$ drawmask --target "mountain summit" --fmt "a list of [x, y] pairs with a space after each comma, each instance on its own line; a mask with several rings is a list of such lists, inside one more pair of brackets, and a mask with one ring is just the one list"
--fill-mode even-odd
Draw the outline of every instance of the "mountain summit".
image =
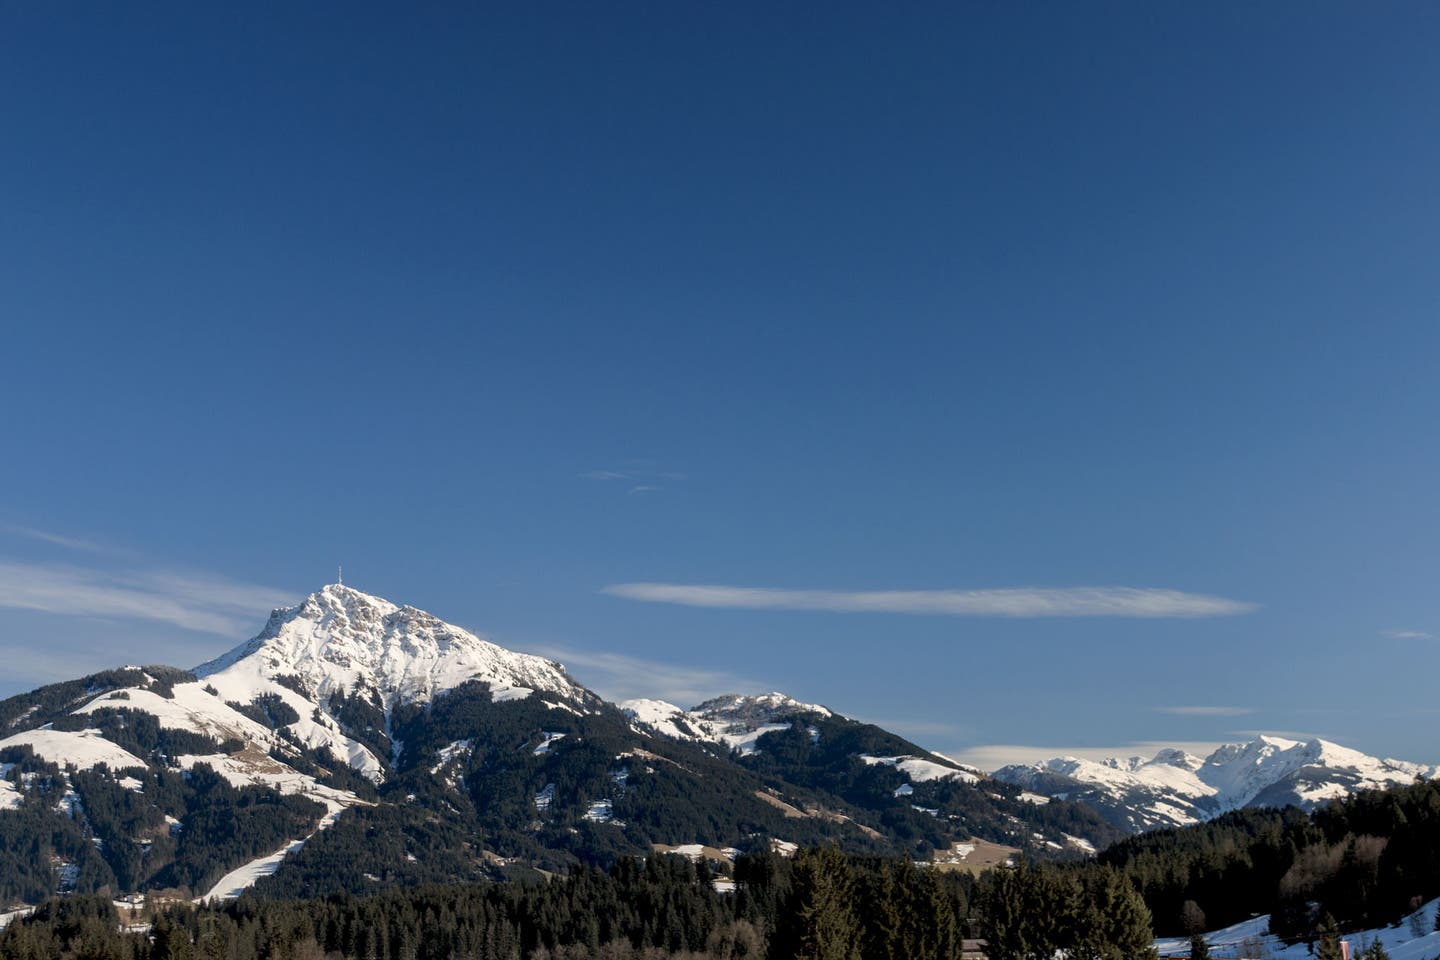
[[415, 608], [402, 606], [338, 583], [325, 586], [295, 607], [275, 610], [259, 636], [194, 671], [223, 691], [244, 694], [251, 687], [284, 678], [318, 701], [334, 696], [362, 697], [378, 705], [388, 718], [397, 704], [428, 702], [438, 693], [472, 680], [486, 683], [497, 700], [523, 697], [538, 691], [581, 702], [594, 696], [570, 679], [560, 664], [542, 657], [511, 651]]

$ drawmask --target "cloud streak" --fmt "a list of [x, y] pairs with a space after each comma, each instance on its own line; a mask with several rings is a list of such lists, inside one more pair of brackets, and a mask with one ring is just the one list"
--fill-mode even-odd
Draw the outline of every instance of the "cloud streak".
[[1181, 716], [1216, 717], [1227, 717], [1247, 715], [1256, 712], [1254, 708], [1235, 706], [1206, 706], [1195, 705], [1191, 706], [1164, 706], [1154, 708], [1158, 712]]
[[977, 590], [867, 591], [797, 590], [771, 588], [638, 582], [604, 586], [602, 593], [631, 600], [712, 608], [818, 611], [838, 613], [886, 613], [1017, 618], [1072, 617], [1193, 618], [1240, 615], [1258, 609], [1255, 604], [1225, 598], [1166, 589], [1124, 587], [1016, 588]]
[[639, 698], [658, 698], [672, 702], [686, 709], [720, 694], [772, 689], [769, 685], [726, 671], [661, 662], [609, 652], [583, 651], [560, 647], [546, 647], [536, 651], [562, 663], [588, 686], [612, 701]]
[[0, 532], [9, 534], [75, 551], [100, 554], [119, 554], [122, 552], [94, 542], [21, 525], [9, 524], [0, 524]]
[[258, 614], [294, 601], [294, 597], [284, 591], [207, 575], [164, 571], [137, 571], [115, 572], [68, 565], [24, 563], [0, 559], [0, 606], [63, 615], [148, 620], [206, 633], [233, 637], [254, 626]]
[[656, 470], [648, 466], [630, 467], [621, 470], [607, 469], [588, 470], [577, 475], [582, 479], [604, 482], [626, 481], [627, 493], [633, 495], [657, 492], [664, 489], [666, 483], [687, 479], [687, 474], [679, 472]]

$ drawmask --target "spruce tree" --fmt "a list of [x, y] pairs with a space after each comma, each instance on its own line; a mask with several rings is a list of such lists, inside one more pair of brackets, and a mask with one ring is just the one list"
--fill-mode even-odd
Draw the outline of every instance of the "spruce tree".
[[1024, 903], [1023, 889], [1027, 882], [1028, 866], [1022, 859], [1013, 869], [1002, 868], [994, 870], [990, 876], [990, 886], [983, 903], [984, 926], [990, 960], [1022, 960], [1030, 955], [1030, 942], [1028, 936], [1029, 922]]
[[771, 950], [773, 960], [859, 960], [860, 927], [853, 911], [854, 883], [848, 863], [843, 855], [833, 848], [811, 848], [797, 854], [794, 867], [792, 892]]
[[1190, 956], [1191, 960], [1208, 960], [1209, 956], [1207, 943], [1203, 934], [1198, 932], [1191, 935], [1190, 940]]
[[1112, 875], [1116, 893], [1112, 900], [1108, 914], [1111, 941], [1124, 960], [1153, 960], [1156, 956], [1151, 914], [1143, 898], [1130, 882], [1115, 871]]
[[1321, 920], [1317, 932], [1319, 936], [1316, 953], [1317, 960], [1344, 960], [1340, 940], [1340, 932], [1336, 921], [1332, 914], [1326, 912]]
[[1390, 960], [1390, 956], [1383, 946], [1378, 937], [1374, 939], [1360, 955], [1360, 960]]

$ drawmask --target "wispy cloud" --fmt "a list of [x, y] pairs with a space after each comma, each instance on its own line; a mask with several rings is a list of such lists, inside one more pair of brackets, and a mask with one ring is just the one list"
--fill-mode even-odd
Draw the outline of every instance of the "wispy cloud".
[[640, 461], [636, 465], [620, 469], [600, 469], [581, 472], [578, 476], [582, 479], [604, 482], [627, 481], [627, 494], [644, 494], [663, 490], [666, 483], [688, 479], [687, 475], [680, 472], [653, 469], [648, 462]]
[[120, 550], [87, 540], [16, 524], [2, 523], [0, 527], [1, 533], [62, 547], [74, 551], [99, 554], [124, 554]]
[[1250, 740], [1262, 736], [1304, 742], [1316, 739], [1322, 739], [1333, 742], [1347, 741], [1352, 738], [1344, 735], [1319, 734], [1309, 731], [1265, 729], [1267, 730], [1251, 729], [1247, 730], [1234, 730], [1226, 731], [1227, 735], [1241, 739]]
[[920, 719], [886, 718], [867, 716], [857, 716], [850, 714], [853, 719], [872, 724], [886, 730], [913, 737], [930, 737], [955, 739], [967, 736], [970, 732], [970, 728], [964, 725], [949, 722]]
[[562, 663], [581, 681], [610, 700], [657, 698], [688, 708], [712, 697], [727, 693], [771, 690], [770, 685], [723, 670], [679, 665], [614, 653], [576, 650], [562, 647], [547, 647], [536, 651]]
[[0, 559], [0, 606], [65, 615], [146, 620], [167, 623], [184, 629], [237, 637], [255, 625], [257, 615], [294, 600], [293, 596], [277, 589], [234, 581], [213, 575], [157, 570], [111, 571], [70, 565], [29, 563]]
[[1382, 636], [1392, 639], [1409, 640], [1427, 640], [1434, 639], [1435, 635], [1427, 631], [1396, 629], [1398, 630], [1388, 630], [1382, 631]]
[[640, 582], [608, 585], [601, 592], [633, 600], [713, 608], [805, 610], [844, 613], [890, 613], [1027, 618], [1032, 617], [1091, 617], [1188, 618], [1238, 615], [1257, 609], [1255, 604], [1212, 596], [1165, 589], [1122, 587], [1054, 588], [1021, 588], [974, 590], [869, 591], [795, 590], [770, 588]]
[[1206, 757], [1222, 744], [1210, 741], [1133, 741], [1128, 743], [1106, 746], [985, 745], [966, 748], [951, 754], [955, 759], [987, 771], [991, 771], [1010, 764], [1030, 764], [1058, 757], [1072, 757], [1097, 761], [1113, 758], [1127, 758], [1137, 756], [1149, 759], [1162, 750], [1178, 749], [1195, 756]]
[[1154, 708], [1158, 712], [1182, 716], [1217, 717], [1226, 717], [1247, 715], [1256, 712], [1255, 708], [1238, 706], [1218, 706], [1187, 705], [1183, 706], [1162, 706]]

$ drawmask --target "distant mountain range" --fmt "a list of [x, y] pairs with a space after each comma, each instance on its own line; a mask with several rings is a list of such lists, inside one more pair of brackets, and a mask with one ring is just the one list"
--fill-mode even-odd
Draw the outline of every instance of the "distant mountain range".
[[1440, 768], [1374, 757], [1322, 740], [1297, 741], [1261, 735], [1250, 741], [1224, 745], [1203, 759], [1178, 750], [1163, 750], [1150, 759], [1138, 757], [1093, 761], [1063, 756], [1031, 765], [1013, 765], [996, 770], [993, 777], [1039, 796], [1080, 802], [1096, 810], [1117, 827], [1133, 832], [1195, 823], [1241, 807], [1294, 805], [1308, 810], [1323, 802], [1365, 789], [1391, 787], [1433, 777]]
[[981, 840], [989, 851], [1080, 855], [1121, 835], [1094, 811], [1074, 803], [1033, 804], [1015, 787], [874, 726], [777, 694], [721, 697], [688, 710], [656, 700], [609, 704], [550, 660], [509, 650], [421, 611], [335, 584], [317, 591], [295, 607], [276, 611], [256, 638], [193, 670], [128, 666], [0, 700], [0, 905], [34, 901], [55, 891], [164, 891], [179, 897], [234, 895], [248, 887], [277, 895], [373, 890], [381, 886], [505, 876], [664, 850], [711, 851], [724, 861], [751, 852], [833, 842], [849, 850], [964, 862]]

